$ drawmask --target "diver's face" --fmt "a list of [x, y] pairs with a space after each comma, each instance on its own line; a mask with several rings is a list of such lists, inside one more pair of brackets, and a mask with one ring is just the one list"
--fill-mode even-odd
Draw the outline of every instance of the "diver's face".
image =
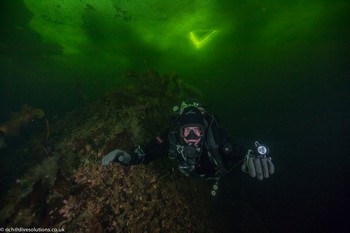
[[186, 144], [190, 144], [197, 145], [200, 141], [202, 137], [202, 131], [201, 127], [195, 126], [191, 127], [186, 127], [182, 129], [182, 135], [181, 135], [183, 139]]

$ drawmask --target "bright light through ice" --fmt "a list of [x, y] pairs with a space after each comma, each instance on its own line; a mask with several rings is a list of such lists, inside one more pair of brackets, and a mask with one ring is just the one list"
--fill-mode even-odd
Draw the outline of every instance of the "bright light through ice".
[[210, 41], [217, 32], [217, 30], [213, 29], [209, 29], [211, 30], [203, 30], [191, 31], [190, 34], [190, 38], [191, 40], [197, 48], [200, 48], [209, 41]]

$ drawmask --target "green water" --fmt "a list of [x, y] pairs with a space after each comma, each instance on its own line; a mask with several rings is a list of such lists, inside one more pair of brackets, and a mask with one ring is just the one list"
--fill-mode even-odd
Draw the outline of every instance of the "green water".
[[[227, 198], [249, 198], [255, 207], [265, 213], [272, 232], [311, 232], [315, 224], [324, 221], [324, 227], [339, 227], [336, 232], [344, 232], [340, 222], [350, 212], [344, 208], [350, 203], [345, 189], [349, 166], [348, 146], [349, 132], [349, 78], [350, 32], [348, 11], [350, 7], [348, 1], [279, 1], [275, 0], [253, 1], [208, 1], [102, 0], [61, 1], [57, 0], [15, 0], [1, 2], [0, 73], [0, 120], [6, 119], [10, 112], [17, 111], [25, 103], [44, 109], [49, 116], [60, 115], [129, 82], [123, 75], [131, 71], [142, 72], [147, 69], [154, 69], [160, 72], [176, 72], [190, 93], [195, 93], [219, 115], [228, 131], [246, 145], [257, 139], [270, 145], [277, 170], [275, 177], [264, 183], [238, 178], [225, 186]], [[190, 38], [190, 31], [218, 30], [202, 47], [197, 48]]]

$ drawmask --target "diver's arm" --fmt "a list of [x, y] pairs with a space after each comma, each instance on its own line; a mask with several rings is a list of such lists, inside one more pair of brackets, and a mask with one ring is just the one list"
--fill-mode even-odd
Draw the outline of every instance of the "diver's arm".
[[230, 161], [230, 162], [235, 164], [241, 161], [243, 161], [245, 155], [245, 151], [246, 151], [242, 145], [236, 141], [231, 140], [229, 137], [227, 137], [226, 142], [220, 145], [219, 146], [219, 150], [226, 160]]
[[139, 145], [135, 146], [134, 151], [128, 152], [123, 150], [117, 149], [109, 153], [103, 157], [102, 162], [103, 165], [108, 165], [112, 162], [116, 162], [126, 166], [128, 165], [147, 164], [155, 160], [168, 154], [168, 147], [169, 145], [167, 136], [163, 136], [169, 134], [167, 130], [163, 135], [153, 138], [144, 148]]
[[166, 131], [160, 136], [155, 137], [143, 148], [144, 154], [145, 152], [145, 157], [143, 161], [143, 163], [147, 164], [157, 159], [168, 155], [169, 148], [168, 131]]
[[215, 136], [218, 147], [218, 150], [223, 157], [225, 161], [226, 161], [231, 164], [233, 163], [235, 164], [244, 159], [245, 151], [246, 151], [242, 145], [242, 144], [237, 141], [239, 140], [232, 140], [231, 138], [222, 127], [213, 127], [214, 136]]
[[274, 173], [275, 168], [266, 146], [264, 145], [260, 145], [260, 143], [256, 141], [255, 144], [255, 149], [245, 149], [237, 143], [233, 143], [228, 137], [227, 142], [221, 146], [221, 152], [227, 160], [226, 159], [227, 163], [234, 167], [242, 162], [241, 170], [245, 173], [249, 174], [250, 176], [259, 180], [262, 180], [267, 178]]

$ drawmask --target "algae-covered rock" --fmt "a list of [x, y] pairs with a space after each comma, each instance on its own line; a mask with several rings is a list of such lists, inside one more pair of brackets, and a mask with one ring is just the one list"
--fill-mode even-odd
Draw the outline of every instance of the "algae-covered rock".
[[[20, 205], [21, 201], [14, 201], [11, 208], [5, 204], [7, 212], [2, 216], [1, 222], [3, 226], [11, 226], [21, 219], [18, 212], [27, 217], [21, 226], [62, 227], [68, 232], [203, 232], [212, 232], [206, 209], [197, 187], [198, 183], [180, 175], [165, 158], [147, 165], [139, 165], [128, 167], [116, 164], [106, 167], [101, 166], [102, 156], [116, 148], [129, 150], [136, 144], [144, 144], [167, 127], [173, 105], [179, 102], [179, 87], [174, 75], [168, 74], [161, 76], [153, 71], [148, 71], [143, 74], [134, 74], [135, 84], [120, 88], [81, 108], [69, 113], [63, 118], [52, 124], [52, 134], [48, 143], [54, 148], [49, 156], [41, 166], [48, 165], [54, 168], [49, 174], [51, 179], [39, 174], [41, 188], [48, 190], [39, 200], [29, 206]], [[37, 189], [32, 188], [25, 196], [37, 195]], [[35, 206], [45, 206], [39, 209]]]

